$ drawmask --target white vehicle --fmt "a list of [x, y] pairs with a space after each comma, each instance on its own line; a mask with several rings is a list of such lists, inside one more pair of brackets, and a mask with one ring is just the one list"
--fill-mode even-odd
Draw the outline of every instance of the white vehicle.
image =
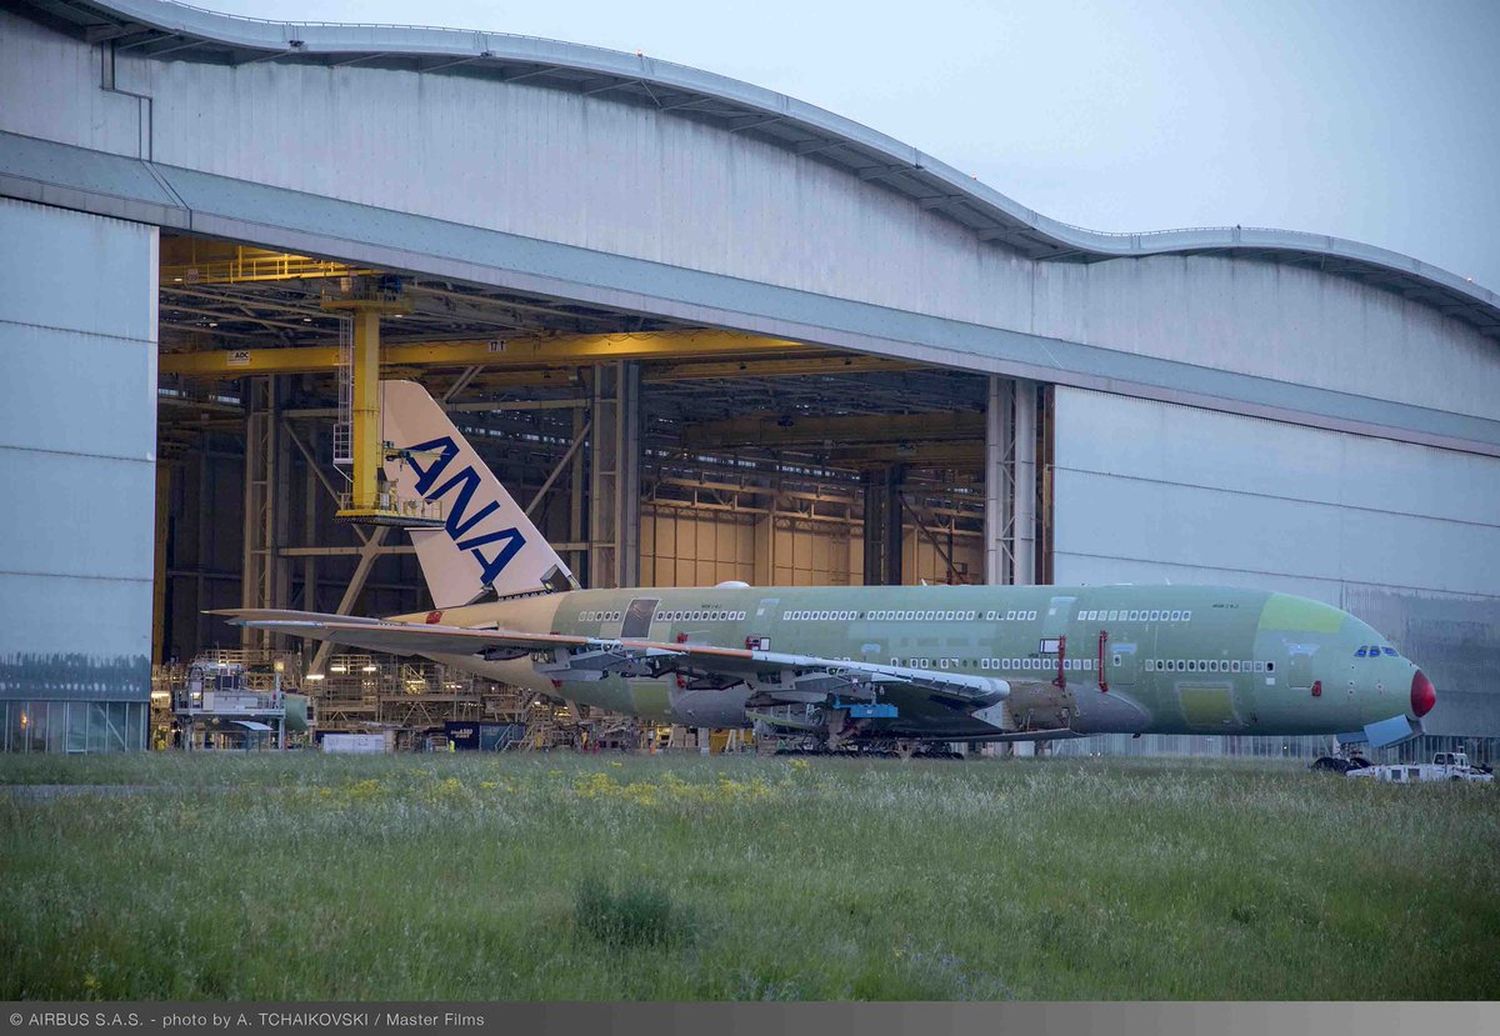
[[1440, 752], [1435, 754], [1431, 764], [1385, 764], [1348, 770], [1345, 776], [1367, 778], [1394, 783], [1413, 783], [1431, 781], [1465, 781], [1491, 783], [1495, 780], [1493, 774], [1487, 770], [1471, 766], [1465, 752]]

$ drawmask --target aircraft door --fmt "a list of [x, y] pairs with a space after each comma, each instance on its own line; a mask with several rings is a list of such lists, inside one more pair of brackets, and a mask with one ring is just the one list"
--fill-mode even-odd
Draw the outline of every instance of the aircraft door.
[[1290, 644], [1286, 663], [1287, 671], [1281, 682], [1293, 690], [1306, 691], [1311, 687], [1314, 681], [1313, 670], [1313, 657], [1317, 649], [1317, 645], [1309, 644]]
[[650, 628], [659, 599], [653, 598], [637, 598], [632, 600], [623, 618], [620, 636], [624, 639], [645, 639], [649, 636]]
[[1059, 668], [1058, 685], [1062, 686], [1075, 681], [1084, 674], [1073, 675], [1079, 666], [1078, 659], [1084, 657], [1084, 646], [1076, 641], [1068, 641], [1068, 633], [1076, 602], [1076, 596], [1058, 596], [1050, 599], [1048, 608], [1042, 618], [1042, 632], [1041, 651], [1044, 656], [1052, 659], [1050, 664]]
[[[1051, 598], [1043, 623], [1043, 636], [1050, 638], [1062, 636], [1067, 634], [1077, 597], [1069, 596], [1060, 596]], [[1073, 647], [1070, 646], [1070, 655]]]
[[1108, 681], [1111, 687], [1129, 688], [1137, 683], [1139, 668], [1139, 644], [1134, 636], [1127, 639], [1117, 639], [1112, 636], [1106, 646], [1106, 661]]

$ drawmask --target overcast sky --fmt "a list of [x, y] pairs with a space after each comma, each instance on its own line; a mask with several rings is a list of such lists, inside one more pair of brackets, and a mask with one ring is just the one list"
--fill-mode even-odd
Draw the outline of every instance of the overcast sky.
[[790, 94], [914, 145], [1046, 215], [1096, 230], [1123, 231], [1240, 224], [1331, 234], [1403, 252], [1500, 291], [1500, 0], [1248, 0], [1112, 3], [1101, 0], [928, 0], [918, 3], [763, 0], [730, 4], [683, 0], [534, 0], [527, 4], [456, 0], [197, 0], [218, 11], [281, 19], [410, 23], [513, 32], [643, 52]]

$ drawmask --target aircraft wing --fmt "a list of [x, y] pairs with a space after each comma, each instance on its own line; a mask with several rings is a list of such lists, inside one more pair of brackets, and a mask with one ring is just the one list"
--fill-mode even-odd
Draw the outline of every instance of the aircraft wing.
[[538, 674], [559, 681], [597, 680], [606, 676], [657, 677], [674, 672], [701, 686], [749, 685], [766, 704], [816, 703], [836, 695], [853, 700], [873, 700], [878, 691], [914, 690], [943, 697], [960, 706], [983, 707], [994, 705], [1009, 695], [1009, 684], [1001, 679], [973, 674], [885, 665], [879, 663], [713, 645], [528, 632], [501, 628], [477, 628], [411, 623], [286, 610], [254, 609], [216, 611], [236, 624], [394, 654], [459, 654], [501, 660], [532, 656]]

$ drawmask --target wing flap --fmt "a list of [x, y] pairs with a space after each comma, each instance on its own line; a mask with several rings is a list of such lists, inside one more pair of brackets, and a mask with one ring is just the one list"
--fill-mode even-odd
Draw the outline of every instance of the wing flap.
[[959, 707], [992, 705], [1010, 695], [1009, 683], [999, 678], [937, 670], [919, 669], [861, 661], [691, 643], [672, 643], [514, 630], [410, 623], [309, 612], [258, 609], [218, 611], [232, 623], [394, 654], [469, 654], [489, 657], [517, 657], [529, 653], [551, 656], [538, 662], [538, 670], [555, 679], [597, 680], [605, 676], [655, 676], [674, 671], [733, 678], [751, 685], [766, 701], [802, 701], [839, 695], [872, 698], [877, 691], [917, 691], [953, 699]]

